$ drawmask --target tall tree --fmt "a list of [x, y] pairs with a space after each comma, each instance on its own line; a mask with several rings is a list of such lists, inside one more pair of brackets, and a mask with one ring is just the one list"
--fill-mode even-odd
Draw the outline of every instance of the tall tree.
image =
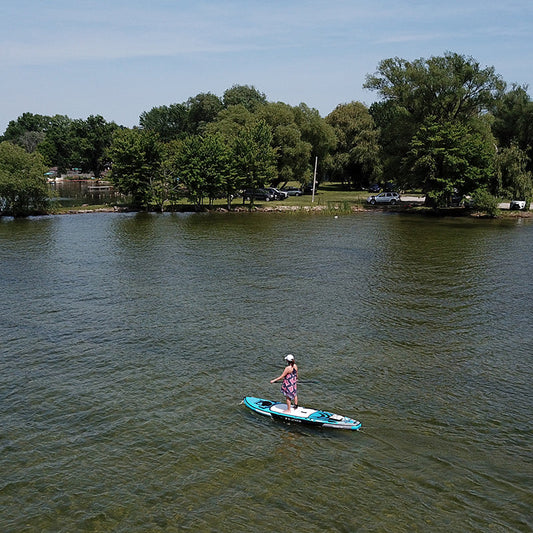
[[283, 103], [270, 103], [262, 106], [256, 113], [259, 119], [263, 119], [270, 127], [272, 132], [272, 146], [276, 149], [277, 157], [277, 178], [273, 184], [277, 185], [281, 182], [297, 181], [302, 185], [309, 181], [312, 145], [302, 139], [302, 133], [296, 121], [295, 113], [292, 107]]
[[44, 157], [47, 165], [58, 167], [59, 174], [64, 173], [75, 165], [75, 160], [73, 156], [75, 151], [75, 146], [74, 139], [72, 135], [72, 119], [65, 115], [56, 115], [49, 118], [49, 123], [47, 127], [45, 139], [38, 145], [37, 149]]
[[109, 151], [112, 163], [111, 179], [120, 193], [131, 195], [133, 205], [137, 207], [148, 207], [153, 199], [153, 189], [161, 178], [160, 169], [162, 158], [162, 147], [158, 135], [151, 131], [123, 129], [115, 132], [113, 136], [113, 141]]
[[74, 120], [71, 125], [72, 135], [74, 145], [73, 149], [74, 153], [73, 157], [77, 160], [77, 166], [80, 166], [84, 172], [92, 172], [97, 179], [101, 177], [101, 174], [108, 164], [107, 153], [112, 141], [113, 133], [118, 127], [115, 123], [107, 123], [101, 115], [95, 116], [90, 115], [86, 120]]
[[[367, 76], [365, 87], [377, 91], [384, 101], [372, 110], [382, 131], [381, 136], [386, 163], [386, 171], [392, 174], [396, 173], [412, 185], [426, 188], [431, 184], [436, 187], [434, 194], [436, 204], [448, 195], [443, 192], [442, 181], [454, 182], [453, 171], [454, 165], [448, 165], [456, 156], [455, 133], [465, 128], [469, 133], [469, 145], [478, 147], [467, 160], [476, 161], [470, 178], [476, 176], [480, 181], [475, 188], [488, 187], [493, 160], [487, 157], [487, 135], [482, 143], [475, 140], [476, 132], [483, 137], [479, 119], [487, 111], [492, 108], [495, 99], [500, 96], [505, 84], [491, 67], [483, 68], [472, 58], [449, 52], [442, 56], [416, 60], [411, 62], [397, 58], [386, 59], [380, 63], [376, 74]], [[416, 170], [424, 167], [424, 160], [430, 166], [435, 162], [438, 178], [427, 180]], [[440, 167], [453, 173], [449, 180], [439, 172]], [[415, 165], [412, 161], [418, 154], [426, 154]], [[409, 164], [405, 164], [404, 156], [409, 149]], [[439, 151], [446, 152], [437, 157], [437, 145]], [[430, 199], [433, 191], [427, 190]], [[482, 170], [478, 164], [486, 164]], [[432, 131], [438, 138], [430, 136]], [[439, 159], [443, 163], [439, 168]]]

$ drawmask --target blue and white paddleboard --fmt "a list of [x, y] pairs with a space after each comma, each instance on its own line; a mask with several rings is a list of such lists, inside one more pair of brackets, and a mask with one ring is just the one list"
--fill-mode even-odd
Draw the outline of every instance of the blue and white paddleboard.
[[263, 415], [269, 416], [273, 419], [291, 423], [293, 422], [318, 427], [356, 430], [360, 429], [362, 424], [358, 421], [345, 416], [335, 414], [325, 411], [306, 408], [305, 407], [291, 408], [290, 414], [286, 410], [287, 408], [286, 403], [277, 402], [248, 396], [244, 398], [243, 403], [253, 411]]

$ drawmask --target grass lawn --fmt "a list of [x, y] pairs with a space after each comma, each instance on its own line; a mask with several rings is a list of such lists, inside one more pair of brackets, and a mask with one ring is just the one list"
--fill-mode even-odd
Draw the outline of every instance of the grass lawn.
[[[330, 183], [328, 182], [321, 185], [315, 193], [314, 200], [311, 194], [307, 194], [300, 196], [289, 196], [286, 200], [270, 202], [255, 200], [254, 205], [259, 208], [273, 206], [302, 207], [302, 208], [315, 206], [338, 210], [348, 211], [355, 206], [367, 206], [366, 198], [371, 194], [367, 191], [361, 191], [347, 190], [339, 183]], [[107, 208], [112, 209], [113, 205], [89, 205], [85, 204], [77, 206], [71, 205], [68, 207], [59, 203], [54, 206], [53, 212], [59, 213], [63, 213], [82, 210], [87, 211], [103, 209]], [[175, 207], [179, 209], [184, 208], [192, 207], [186, 198], [182, 198], [177, 202]], [[221, 208], [227, 208], [227, 203], [225, 198], [221, 198], [214, 201], [213, 206]], [[232, 202], [232, 208], [238, 208], [243, 206], [243, 198], [237, 197]], [[299, 183], [288, 183], [288, 186], [292, 186], [299, 187]], [[249, 206], [249, 202], [245, 202], [244, 206]], [[206, 208], [208, 206], [207, 199], [205, 205]], [[126, 205], [119, 202], [119, 205]]]

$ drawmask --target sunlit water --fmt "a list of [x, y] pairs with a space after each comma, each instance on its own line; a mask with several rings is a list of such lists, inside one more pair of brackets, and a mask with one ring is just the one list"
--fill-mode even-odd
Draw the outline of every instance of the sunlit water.
[[[195, 215], [105, 214], [0, 221], [0, 468], [0, 528], [1, 532], [146, 531], [384, 531], [532, 531], [533, 524], [532, 268], [533, 222], [422, 218], [374, 213], [338, 217], [276, 214]], [[294, 352], [300, 367], [300, 404], [332, 410], [362, 420], [360, 432], [322, 431], [282, 425], [247, 411], [239, 402], [245, 394], [281, 400], [279, 385], [268, 382], [282, 371], [283, 355]]]

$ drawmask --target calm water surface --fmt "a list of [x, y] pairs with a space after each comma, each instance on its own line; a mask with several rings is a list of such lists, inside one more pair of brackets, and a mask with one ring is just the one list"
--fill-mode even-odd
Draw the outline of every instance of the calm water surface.
[[[533, 220], [432, 219], [371, 213], [347, 216], [253, 215], [160, 215], [109, 213], [0, 221], [0, 472], [0, 528], [1, 532], [278, 531], [532, 531], [533, 525], [532, 267]], [[301, 370], [300, 403], [350, 415], [364, 423], [361, 432], [320, 431], [282, 425], [247, 411], [239, 402], [245, 394], [280, 399], [279, 386], [268, 382], [281, 372], [284, 354], [294, 353]]]

